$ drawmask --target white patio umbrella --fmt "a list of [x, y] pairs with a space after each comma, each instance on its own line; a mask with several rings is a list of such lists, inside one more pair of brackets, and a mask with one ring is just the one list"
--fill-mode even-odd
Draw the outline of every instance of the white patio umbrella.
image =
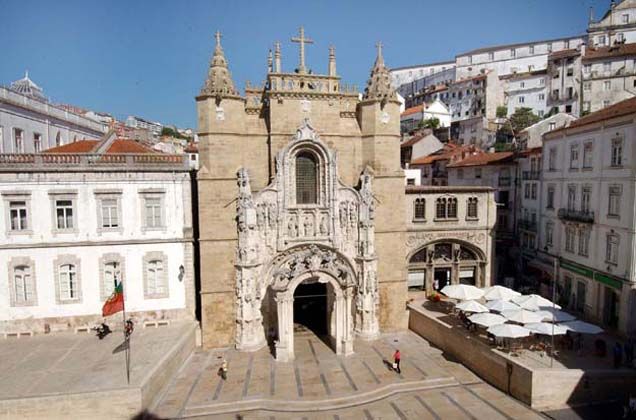
[[543, 321], [561, 323], [559, 322], [564, 322], [576, 320], [576, 317], [566, 312], [555, 309], [543, 307], [542, 306], [541, 310], [534, 312], [542, 317]]
[[517, 338], [526, 337], [530, 335], [531, 331], [526, 328], [517, 325], [507, 324], [501, 324], [499, 325], [495, 325], [488, 328], [487, 332], [497, 337], [506, 338]]
[[484, 298], [489, 301], [494, 300], [501, 300], [508, 301], [516, 297], [521, 296], [521, 293], [515, 291], [509, 288], [497, 285], [484, 289], [485, 295], [484, 293]]
[[456, 285], [448, 285], [442, 288], [441, 292], [448, 297], [453, 299], [466, 300], [472, 300], [481, 298], [484, 294], [483, 290], [471, 285], [458, 284]]
[[485, 327], [490, 327], [490, 326], [503, 324], [507, 321], [503, 316], [495, 314], [489, 313], [481, 313], [477, 314], [471, 315], [468, 319], [475, 324]]
[[518, 305], [512, 302], [505, 300], [498, 299], [496, 300], [491, 300], [484, 305], [492, 311], [501, 312], [505, 310], [509, 310], [522, 309]]
[[513, 298], [512, 301], [524, 309], [535, 311], [541, 309], [545, 307], [555, 307], [557, 310], [562, 308], [558, 305], [554, 304], [549, 300], [535, 294], [529, 295], [524, 295]]
[[464, 312], [481, 313], [485, 313], [489, 312], [489, 308], [479, 303], [474, 300], [468, 300], [460, 303], [455, 306], [455, 308]]
[[506, 310], [501, 312], [501, 315], [508, 319], [510, 321], [522, 324], [542, 322], [542, 317], [533, 312], [527, 310], [521, 309], [514, 309], [512, 310]]
[[568, 328], [558, 324], [547, 323], [543, 322], [537, 323], [528, 323], [523, 326], [528, 329], [532, 332], [536, 334], [546, 335], [550, 336], [555, 335], [564, 335], [568, 330]]
[[605, 330], [595, 325], [583, 321], [578, 320], [574, 321], [566, 322], [559, 324], [565, 327], [571, 331], [578, 333], [587, 334], [598, 334], [603, 332]]

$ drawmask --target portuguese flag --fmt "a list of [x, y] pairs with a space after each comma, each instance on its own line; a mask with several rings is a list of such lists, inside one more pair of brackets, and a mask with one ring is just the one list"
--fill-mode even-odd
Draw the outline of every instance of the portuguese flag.
[[104, 317], [111, 315], [124, 310], [124, 300], [122, 280], [115, 284], [115, 288], [111, 296], [107, 300], [104, 304], [102, 311]]

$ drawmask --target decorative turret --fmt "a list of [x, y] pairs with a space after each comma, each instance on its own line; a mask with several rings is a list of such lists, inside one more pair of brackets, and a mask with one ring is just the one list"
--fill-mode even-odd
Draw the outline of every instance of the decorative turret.
[[273, 58], [271, 48], [268, 52], [267, 67], [268, 74], [269, 72], [270, 74], [273, 70]]
[[15, 91], [29, 97], [44, 101], [47, 100], [43, 93], [43, 90], [37, 85], [29, 78], [28, 71], [25, 72], [25, 77], [12, 83], [10, 88]]
[[221, 34], [218, 30], [215, 35], [216, 41], [215, 51], [211, 60], [207, 78], [200, 94], [202, 96], [217, 96], [218, 98], [225, 97], [235, 97], [240, 95], [235, 88], [221, 45]]
[[280, 73], [282, 72], [281, 61], [281, 43], [277, 41], [275, 44], [274, 66], [274, 72], [276, 73]]
[[335, 47], [330, 45], [329, 50], [329, 58], [328, 75], [331, 76], [336, 76], [336, 64]]
[[374, 66], [371, 71], [370, 77], [367, 83], [363, 97], [363, 100], [379, 100], [385, 103], [387, 101], [392, 100], [394, 101], [398, 99], [395, 91], [391, 86], [389, 69], [385, 66], [382, 54], [382, 43], [377, 43], [377, 57]]

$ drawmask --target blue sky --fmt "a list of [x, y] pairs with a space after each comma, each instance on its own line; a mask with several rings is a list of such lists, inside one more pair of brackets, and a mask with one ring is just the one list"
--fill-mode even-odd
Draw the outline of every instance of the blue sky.
[[130, 114], [182, 127], [194, 127], [196, 123], [195, 97], [203, 82], [213, 48], [214, 33], [218, 28], [223, 34], [223, 45], [236, 85], [242, 89], [246, 80], [259, 83], [265, 76], [267, 51], [277, 39], [282, 42], [283, 69], [292, 71], [298, 63], [298, 45], [288, 42], [302, 24], [315, 44], [307, 47], [307, 65], [316, 72], [326, 72], [329, 44], [336, 46], [338, 72], [346, 83], [356, 84], [362, 90], [375, 56], [375, 42], [383, 41], [385, 62], [392, 67], [453, 59], [455, 54], [479, 47], [581, 34], [585, 32], [590, 5], [598, 18], [609, 5], [609, 0], [513, 0], [311, 1], [214, 1], [88, 1], [0, 0], [0, 37], [3, 53], [0, 62], [0, 84], [6, 85], [22, 76], [27, 68], [31, 77], [55, 101], [111, 113], [120, 118]]

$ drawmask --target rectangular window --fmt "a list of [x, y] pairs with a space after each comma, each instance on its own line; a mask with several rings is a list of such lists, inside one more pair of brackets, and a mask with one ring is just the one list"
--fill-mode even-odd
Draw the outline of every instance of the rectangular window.
[[20, 231], [27, 230], [28, 226], [27, 220], [27, 207], [25, 201], [11, 201], [9, 204], [9, 208], [11, 231]]
[[576, 186], [570, 185], [568, 188], [567, 205], [567, 209], [571, 211], [574, 211], [576, 206]]
[[482, 169], [480, 168], [475, 168], [475, 178], [477, 179], [481, 179], [482, 175]]
[[575, 241], [575, 233], [574, 228], [570, 226], [566, 226], [565, 229], [565, 250], [568, 252], [574, 253]]
[[591, 105], [590, 101], [584, 101], [583, 104], [583, 111], [589, 112], [591, 109]]
[[73, 200], [55, 200], [56, 212], [56, 225], [58, 230], [73, 229]]
[[467, 218], [476, 219], [478, 216], [478, 199], [475, 197], [469, 197], [467, 203]]
[[590, 91], [591, 89], [591, 82], [585, 82], [583, 85], [583, 90], [586, 91]]
[[457, 178], [459, 179], [463, 179], [464, 175], [463, 173], [463, 169], [461, 168], [460, 167], [457, 171]]
[[102, 221], [101, 223], [103, 228], [116, 228], [120, 226], [119, 219], [119, 200], [114, 198], [110, 199], [101, 199], [101, 215]]
[[20, 306], [25, 305], [30, 303], [33, 297], [33, 285], [31, 281], [31, 267], [24, 265], [20, 265], [13, 268], [14, 294], [14, 303]]
[[555, 186], [548, 186], [547, 191], [547, 206], [546, 204], [547, 209], [554, 209]]
[[578, 168], [579, 154], [578, 144], [572, 144], [570, 147], [570, 169], [574, 169]]
[[524, 197], [525, 199], [529, 199], [530, 197], [530, 184], [528, 183], [527, 182], [524, 186]]
[[618, 260], [618, 251], [619, 239], [617, 235], [609, 234], [606, 240], [606, 262], [614, 264], [617, 264]]
[[38, 133], [34, 133], [34, 151], [35, 153], [39, 153], [41, 151], [42, 143], [42, 135]]
[[591, 64], [585, 64], [583, 67], [583, 71], [585, 74], [589, 74], [591, 71]]
[[583, 157], [583, 168], [592, 168], [593, 160], [593, 142], [589, 141], [591, 142], [587, 142], [584, 144]]
[[425, 199], [423, 198], [419, 198], [414, 201], [414, 219], [417, 220], [425, 220]]
[[621, 185], [610, 185], [609, 188], [608, 211], [608, 216], [616, 217], [620, 217], [620, 209], [621, 201], [622, 189]]
[[13, 132], [14, 138], [14, 153], [23, 153], [24, 151], [24, 142], [23, 135], [24, 137], [24, 132], [23, 130], [18, 128], [14, 128]]
[[553, 244], [553, 231], [554, 227], [553, 223], [549, 222], [546, 223], [546, 228], [545, 233], [546, 231], [545, 242], [546, 246], [552, 246]]
[[540, 93], [538, 96], [538, 98], [540, 101], [544, 101], [545, 99], [545, 95], [544, 93]]
[[157, 197], [146, 197], [144, 205], [145, 211], [145, 226], [148, 228], [158, 228], [163, 227], [163, 223], [161, 203], [161, 198]]
[[592, 190], [591, 187], [587, 187], [583, 187], [582, 191], [581, 202], [581, 211], [584, 213], [590, 213], [591, 199]]
[[557, 152], [556, 148], [552, 148], [549, 150], [548, 163], [548, 168], [551, 172], [552, 171], [556, 170], [556, 162]]
[[589, 252], [590, 230], [585, 228], [584, 228], [579, 231], [579, 252], [578, 250], [579, 255], [587, 257], [589, 254]]
[[574, 71], [573, 67], [568, 67], [566, 71], [566, 75], [569, 76], [573, 76], [574, 72]]
[[612, 140], [611, 157], [610, 166], [614, 167], [618, 167], [622, 166], [622, 154], [623, 144], [622, 139], [618, 138]]
[[515, 58], [516, 56], [516, 51], [514, 48], [510, 50], [510, 57]]
[[61, 300], [75, 300], [79, 299], [79, 294], [77, 277], [76, 266], [72, 264], [64, 264], [59, 267], [59, 285], [60, 289], [59, 291]]
[[537, 183], [532, 183], [531, 188], [531, 199], [536, 200], [537, 198]]
[[609, 81], [604, 81], [603, 88], [604, 91], [608, 91], [611, 90], [611, 81], [607, 80]]
[[494, 52], [489, 52], [488, 55], [488, 59], [489, 61], [493, 61], [494, 59]]
[[603, 35], [599, 36], [598, 36], [596, 40], [597, 44], [597, 45], [602, 46], [606, 45], [605, 44], [605, 36]]
[[622, 24], [626, 24], [629, 23], [629, 14], [622, 14], [621, 19]]
[[530, 46], [529, 47], [529, 54], [534, 54], [534, 46], [532, 45]]
[[603, 64], [603, 70], [605, 73], [609, 73], [611, 70], [611, 62], [606, 62], [604, 63]]
[[609, 107], [610, 105], [610, 101], [608, 100], [603, 100], [603, 108]]
[[524, 96], [520, 96], [518, 99], [519, 103], [525, 103], [525, 99]]

